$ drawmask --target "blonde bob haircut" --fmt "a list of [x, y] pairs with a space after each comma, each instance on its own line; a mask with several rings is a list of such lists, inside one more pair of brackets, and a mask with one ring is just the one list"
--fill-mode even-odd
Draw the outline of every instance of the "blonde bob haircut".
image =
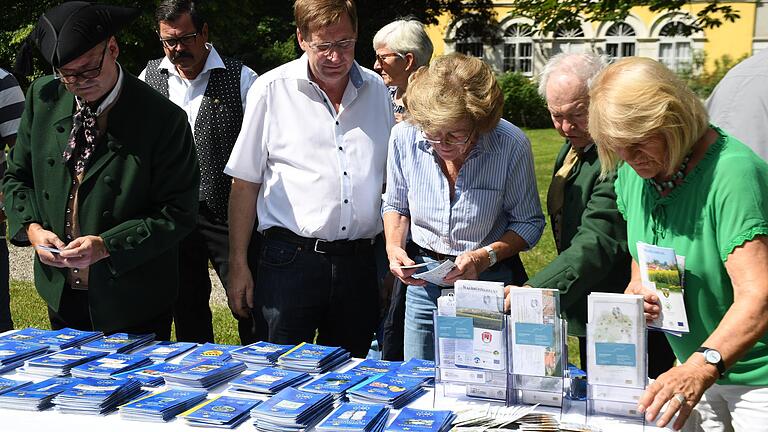
[[358, 21], [355, 3], [351, 0], [296, 0], [294, 4], [294, 13], [296, 25], [304, 38], [309, 40], [313, 31], [336, 24], [342, 19], [342, 16], [346, 14], [350, 19], [353, 28], [357, 33], [357, 25]]
[[589, 132], [597, 146], [604, 176], [614, 171], [620, 161], [615, 149], [638, 145], [642, 146], [644, 141], [657, 134], [664, 138], [667, 148], [665, 175], [672, 175], [695, 144], [708, 130], [708, 115], [702, 102], [679, 78], [664, 65], [652, 59], [640, 57], [628, 57], [620, 60], [606, 68], [595, 80], [590, 91]]
[[407, 110], [407, 119], [429, 133], [438, 133], [468, 119], [475, 133], [482, 134], [494, 129], [501, 118], [504, 102], [503, 94], [491, 68], [480, 59], [456, 53], [436, 57], [427, 67], [422, 67], [412, 75], [406, 91], [405, 102]]

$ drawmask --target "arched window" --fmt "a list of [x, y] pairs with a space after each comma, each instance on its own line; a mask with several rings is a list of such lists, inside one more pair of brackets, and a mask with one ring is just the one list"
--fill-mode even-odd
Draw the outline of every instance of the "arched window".
[[685, 35], [684, 26], [680, 21], [673, 21], [664, 25], [659, 33], [659, 61], [672, 70], [679, 72], [690, 68], [692, 64], [692, 56], [691, 41], [690, 37]]
[[554, 36], [555, 36], [555, 40], [553, 42], [554, 53], [573, 53], [583, 51], [582, 45], [583, 47], [585, 35], [583, 29], [579, 27], [580, 28], [568, 29], [560, 28], [556, 29]]
[[533, 40], [534, 30], [532, 26], [521, 23], [517, 23], [509, 26], [505, 31], [504, 38], [503, 71], [505, 72], [509, 71], [520, 72], [526, 75], [532, 75], [533, 55]]
[[635, 56], [636, 33], [633, 27], [624, 22], [617, 22], [610, 26], [606, 33], [606, 53], [613, 59], [618, 59], [624, 57]]

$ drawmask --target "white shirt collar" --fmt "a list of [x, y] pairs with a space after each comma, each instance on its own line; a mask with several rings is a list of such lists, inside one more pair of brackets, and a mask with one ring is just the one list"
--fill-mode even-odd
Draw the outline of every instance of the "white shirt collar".
[[[298, 80], [311, 81], [309, 70], [308, 54], [304, 53], [297, 61], [290, 63], [287, 72], [287, 76]], [[369, 78], [361, 72], [359, 64], [355, 61], [354, 61], [349, 73], [349, 77], [351, 82], [356, 89], [360, 89]]]
[[[95, 115], [98, 116], [114, 103], [120, 93], [123, 84], [124, 78], [124, 74], [122, 68], [119, 63], [116, 63], [118, 71], [118, 76], [117, 81], [115, 85], [98, 107], [95, 112]], [[80, 107], [81, 99], [79, 98], [75, 98], [79, 108]]]
[[[225, 69], [225, 65], [221, 57], [211, 43], [206, 45], [209, 49], [208, 55], [202, 70], [198, 75], [199, 77], [215, 69]], [[165, 55], [158, 66], [158, 70], [167, 70], [170, 74], [181, 77], [174, 64]]]

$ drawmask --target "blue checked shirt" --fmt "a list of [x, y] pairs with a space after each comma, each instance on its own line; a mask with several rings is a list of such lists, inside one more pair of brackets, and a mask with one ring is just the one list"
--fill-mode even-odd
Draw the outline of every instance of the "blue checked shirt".
[[541, 237], [545, 224], [538, 193], [530, 144], [529, 140], [519, 128], [502, 119], [493, 130], [479, 137], [460, 170], [455, 187], [455, 196], [451, 202], [449, 182], [441, 170], [431, 145], [422, 138], [421, 129], [407, 122], [401, 122], [394, 127], [390, 136], [387, 183], [382, 213], [395, 212], [410, 218], [410, 233], [414, 243], [440, 254], [457, 255], [497, 242], [507, 231], [514, 231], [527, 242], [529, 248], [535, 245]]

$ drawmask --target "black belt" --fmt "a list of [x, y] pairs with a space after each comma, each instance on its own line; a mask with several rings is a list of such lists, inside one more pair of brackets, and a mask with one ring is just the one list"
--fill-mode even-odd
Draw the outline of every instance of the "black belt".
[[273, 227], [264, 231], [264, 237], [268, 240], [275, 240], [293, 244], [298, 246], [306, 251], [331, 255], [354, 255], [363, 252], [369, 252], [372, 248], [372, 239], [345, 240], [327, 241], [320, 239], [308, 238], [300, 236], [287, 229], [280, 227]]
[[423, 256], [427, 256], [437, 261], [443, 261], [448, 259], [455, 262], [456, 256], [438, 253], [420, 246], [414, 242], [408, 242], [406, 246], [406, 250], [407, 254], [411, 257], [420, 255]]

